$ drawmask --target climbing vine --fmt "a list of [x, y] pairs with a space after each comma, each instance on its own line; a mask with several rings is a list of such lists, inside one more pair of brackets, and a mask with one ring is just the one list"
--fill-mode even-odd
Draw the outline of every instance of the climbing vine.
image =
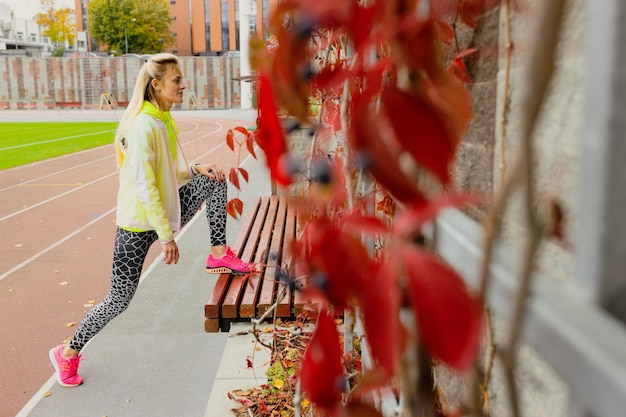
[[[256, 133], [246, 133], [263, 149], [273, 181], [284, 188], [303, 178], [308, 182], [307, 192], [295, 199], [301, 224], [298, 237], [288, 249], [292, 255], [290, 268], [282, 272], [281, 283], [297, 286], [321, 307], [297, 375], [300, 390], [323, 416], [381, 416], [369, 400], [372, 390], [386, 387], [397, 393], [400, 386], [405, 398], [403, 416], [453, 415], [440, 407], [431, 375], [432, 363], [441, 363], [463, 373], [474, 368], [485, 324], [483, 296], [470, 292], [457, 272], [427, 247], [422, 229], [447, 207], [462, 207], [484, 201], [482, 195], [451, 192], [451, 169], [460, 142], [472, 117], [472, 101], [465, 84], [470, 82], [465, 63], [477, 50], [460, 48], [456, 34], [460, 25], [473, 28], [486, 11], [499, 5], [499, 0], [289, 0], [280, 2], [269, 21], [270, 40], [253, 39], [250, 59], [258, 77], [258, 117]], [[354, 388], [345, 383], [347, 373], [335, 317], [344, 314], [360, 318], [375, 367], [364, 369], [360, 382]], [[299, 161], [289, 152], [288, 137], [291, 130], [303, 126], [313, 130], [313, 145], [309, 161]], [[331, 150], [322, 145], [331, 130], [338, 140]], [[518, 173], [519, 182], [532, 181]], [[532, 259], [535, 239], [528, 256]]]

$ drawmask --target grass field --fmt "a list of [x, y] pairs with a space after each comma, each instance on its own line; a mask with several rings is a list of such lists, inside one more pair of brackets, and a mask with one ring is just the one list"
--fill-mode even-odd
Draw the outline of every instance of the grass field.
[[113, 143], [115, 130], [118, 122], [2, 122], [0, 126], [0, 170], [22, 165], [91, 148]]

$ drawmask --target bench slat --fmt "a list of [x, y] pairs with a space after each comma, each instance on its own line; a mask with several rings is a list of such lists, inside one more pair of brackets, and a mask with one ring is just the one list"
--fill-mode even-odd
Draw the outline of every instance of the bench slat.
[[275, 292], [277, 269], [277, 262], [280, 267], [282, 260], [281, 256], [283, 245], [283, 238], [287, 213], [287, 201], [286, 197], [280, 197], [279, 214], [274, 224], [272, 240], [271, 252], [280, 257], [269, 264], [268, 263], [261, 286], [256, 311], [257, 316], [264, 314], [275, 301]]
[[[298, 237], [300, 226], [298, 222], [297, 207], [288, 196], [274, 196], [257, 197], [251, 205], [244, 223], [231, 249], [244, 261], [257, 263], [257, 272], [249, 275], [240, 275], [224, 274], [220, 275], [205, 307], [205, 328], [206, 332], [228, 331], [231, 321], [248, 319], [261, 316], [274, 304], [279, 294], [286, 287], [277, 278], [281, 268], [287, 268], [292, 277], [302, 279], [305, 271], [298, 271], [298, 265], [292, 265], [294, 258], [290, 252], [291, 244]], [[291, 286], [286, 295], [278, 304], [275, 313], [277, 317], [290, 319], [312, 308], [312, 301]], [[297, 287], [307, 284], [299, 280]]]
[[268, 269], [267, 263], [267, 259], [274, 245], [272, 242], [274, 233], [274, 225], [277, 220], [277, 216], [280, 216], [279, 211], [279, 201], [276, 196], [272, 196], [270, 200], [270, 208], [263, 229], [261, 239], [261, 243], [257, 249], [255, 262], [261, 265], [265, 265], [265, 269], [257, 273], [250, 276], [249, 284], [246, 288], [242, 300], [240, 308], [240, 317], [250, 318], [255, 317], [256, 312], [255, 306], [258, 299], [258, 295]]
[[[230, 285], [231, 278], [231, 274], [220, 274], [210, 296], [205, 304], [205, 317], [208, 319], [220, 317], [220, 307], [226, 296], [227, 290]], [[235, 242], [231, 248], [239, 257], [241, 254], [241, 247], [250, 234], [255, 219], [260, 206], [261, 199], [257, 197], [251, 204], [250, 213], [242, 226]]]
[[[298, 264], [292, 266], [292, 270], [295, 278], [297, 279], [295, 288], [292, 289], [293, 303], [293, 313], [296, 317], [303, 313], [306, 305], [312, 302], [298, 289], [308, 285], [309, 281], [309, 277], [304, 277], [304, 271], [302, 271]], [[298, 219], [296, 217], [296, 235], [300, 229], [300, 226], [297, 222]]]
[[[257, 244], [263, 241], [262, 233], [267, 215], [271, 206], [270, 202], [266, 199], [262, 199], [259, 209], [255, 218], [254, 223], [249, 236], [245, 242], [245, 246], [243, 252], [240, 257], [244, 262], [252, 262], [254, 254], [258, 252]], [[222, 304], [221, 313], [221, 317], [226, 318], [238, 318], [238, 307], [240, 302], [249, 277], [248, 275], [233, 275], [230, 286]]]
[[219, 332], [220, 328], [220, 320], [217, 318], [208, 318], [206, 319], [205, 320], [205, 332], [216, 333], [214, 332]]
[[231, 278], [231, 274], [220, 274], [214, 286], [210, 296], [205, 305], [205, 317], [210, 318], [220, 318], [220, 307], [226, 295], [228, 289], [230, 285]]
[[[292, 255], [290, 251], [291, 244], [295, 238], [296, 228], [296, 211], [294, 205], [287, 207], [287, 215], [285, 227], [284, 240], [282, 254], [283, 252], [283, 265], [289, 272], [289, 267], [291, 264]], [[277, 307], [277, 317], [290, 317], [293, 313], [293, 295], [291, 289], [287, 289], [285, 296], [279, 303]], [[278, 282], [277, 293], [279, 294], [286, 283]]]

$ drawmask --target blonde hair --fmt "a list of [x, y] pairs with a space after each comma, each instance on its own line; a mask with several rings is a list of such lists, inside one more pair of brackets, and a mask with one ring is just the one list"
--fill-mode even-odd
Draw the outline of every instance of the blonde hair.
[[168, 53], [159, 53], [151, 57], [143, 64], [137, 77], [132, 95], [127, 108], [122, 116], [115, 135], [115, 145], [118, 167], [121, 167], [124, 157], [122, 149], [126, 147], [127, 135], [136, 117], [140, 112], [144, 101], [151, 101], [160, 111], [163, 107], [151, 83], [152, 79], [162, 81], [168, 72], [173, 68], [180, 69], [180, 61], [175, 55]]

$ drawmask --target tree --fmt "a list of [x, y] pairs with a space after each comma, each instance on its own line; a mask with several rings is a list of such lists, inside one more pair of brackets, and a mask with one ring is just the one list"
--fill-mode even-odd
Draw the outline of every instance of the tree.
[[172, 20], [169, 14], [169, 6], [166, 0], [123, 0], [119, 1], [103, 0], [94, 0], [89, 3], [88, 12], [89, 19], [88, 26], [91, 35], [105, 48], [110, 52], [121, 54], [125, 52], [128, 44], [128, 50], [137, 53], [153, 53], [161, 51], [173, 44], [174, 36], [169, 27]]
[[56, 9], [55, 0], [41, 0], [40, 3], [43, 11], [35, 15], [37, 24], [44, 27], [43, 35], [48, 36], [55, 47], [55, 56], [62, 56], [66, 42], [73, 47], [76, 36], [76, 26], [70, 23], [68, 18], [71, 13], [69, 8]]

